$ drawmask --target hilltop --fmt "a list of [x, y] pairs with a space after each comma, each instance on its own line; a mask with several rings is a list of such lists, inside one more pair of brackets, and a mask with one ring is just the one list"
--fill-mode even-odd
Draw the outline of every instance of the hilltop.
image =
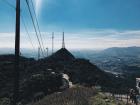
[[113, 57], [118, 56], [116, 57], [121, 56], [119, 57], [124, 56], [139, 56], [140, 54], [140, 47], [132, 46], [134, 47], [114, 47], [106, 49], [100, 52], [99, 55], [108, 56], [115, 56]]
[[[116, 91], [127, 92], [127, 89], [133, 86], [130, 81], [130, 84], [126, 79], [119, 77], [116, 78], [115, 76], [100, 69], [94, 64], [89, 61], [90, 60], [80, 58], [76, 58], [66, 49], [60, 49], [52, 55], [46, 58], [38, 60], [32, 59], [30, 58], [20, 57], [20, 95], [19, 100], [24, 100], [25, 104], [33, 100], [35, 95], [41, 92], [42, 93], [46, 96], [55, 92], [62, 91], [66, 90], [64, 89], [60, 89], [63, 85], [62, 77], [62, 73], [64, 73], [68, 75], [70, 80], [73, 84], [77, 84], [88, 87], [95, 86], [101, 86], [102, 90], [111, 92]], [[1, 65], [0, 72], [0, 84], [5, 84], [0, 86], [0, 97], [5, 97], [10, 98], [12, 94], [13, 80], [14, 60], [14, 55], [1, 55], [0, 58], [0, 67]]]
[[79, 83], [77, 84], [94, 85], [104, 85], [104, 83], [106, 83], [110, 77], [111, 74], [107, 74], [107, 73], [100, 69], [95, 65], [90, 62], [89, 60], [80, 58], [75, 58], [72, 53], [67, 50], [66, 48], [63, 48], [59, 50], [51, 56], [47, 58], [41, 60], [43, 63], [47, 65], [56, 72], [65, 73], [68, 75], [69, 75], [70, 79], [74, 84]]
[[[81, 86], [76, 86], [74, 87], [73, 87], [62, 92], [57, 92], [47, 96], [43, 97], [41, 97], [37, 100], [33, 102], [28, 103], [27, 105], [47, 105], [45, 104], [50, 105], [125, 105], [125, 103], [121, 101], [118, 100], [114, 100], [116, 99], [110, 96], [105, 95], [105, 93], [101, 92], [98, 90], [94, 88], [85, 87]], [[0, 105], [10, 105], [10, 100], [7, 98], [4, 98], [0, 99]], [[21, 102], [20, 103], [21, 105]]]
[[49, 57], [48, 60], [50, 58], [51, 59], [59, 61], [71, 61], [75, 59], [75, 57], [71, 54], [73, 53], [70, 53], [66, 48], [62, 48], [56, 52]]
[[88, 59], [94, 64], [98, 66], [99, 68], [108, 72], [115, 73], [113, 74], [118, 74], [135, 73], [139, 73], [140, 71], [139, 72], [140, 64], [139, 66], [140, 62], [140, 47], [137, 47], [133, 46], [131, 47], [115, 47], [109, 48], [102, 50], [96, 50], [98, 51], [92, 50], [86, 50], [74, 51], [73, 54], [74, 54], [76, 58], [77, 57]]
[[117, 101], [113, 98], [112, 97], [108, 97], [103, 93], [100, 92], [94, 88], [90, 88], [78, 86], [68, 89], [61, 93], [55, 93], [47, 96], [42, 99], [39, 102], [35, 102], [28, 105], [47, 105], [45, 104], [50, 105], [125, 105], [125, 103]]

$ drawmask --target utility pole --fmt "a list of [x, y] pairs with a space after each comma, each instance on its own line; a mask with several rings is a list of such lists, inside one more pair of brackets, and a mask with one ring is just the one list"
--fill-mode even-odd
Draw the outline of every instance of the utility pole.
[[20, 59], [20, 0], [16, 0], [16, 23], [15, 38], [15, 62], [14, 77], [13, 75], [14, 79], [14, 87], [13, 92], [14, 92], [13, 96], [12, 105], [17, 105], [17, 104], [19, 100], [19, 81], [20, 69], [19, 65]]
[[52, 32], [52, 54], [55, 52], [53, 51], [54, 49], [54, 32]]
[[39, 46], [38, 48], [38, 61], [40, 58], [40, 52], [41, 48]]
[[46, 51], [47, 49], [47, 56], [48, 58], [48, 53], [49, 49], [47, 46]]
[[62, 48], [65, 48], [65, 42], [64, 31], [63, 33], [62, 44]]

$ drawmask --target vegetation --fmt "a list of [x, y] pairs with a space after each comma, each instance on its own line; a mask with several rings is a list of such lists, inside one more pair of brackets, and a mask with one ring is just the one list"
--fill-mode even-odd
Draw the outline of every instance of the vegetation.
[[62, 85], [62, 75], [55, 73], [57, 74], [50, 74], [52, 73], [48, 74], [45, 76], [41, 74], [32, 75], [32, 77], [23, 82], [24, 83], [20, 86], [22, 86], [20, 90], [21, 90], [20, 94], [21, 98], [20, 96], [21, 99], [19, 100], [24, 100], [24, 102], [29, 102], [35, 99], [35, 98], [39, 98], [44, 96], [55, 92], [60, 90], [60, 88]]
[[0, 101], [0, 105], [10, 105], [10, 100], [7, 98], [1, 98]]
[[38, 102], [29, 104], [30, 105], [126, 105], [122, 102], [119, 102], [114, 100], [113, 98], [105, 96], [104, 94], [99, 92], [95, 89], [94, 88], [90, 88], [78, 86], [73, 88], [72, 88], [65, 91], [61, 93], [57, 93], [47, 96]]
[[112, 97], [108, 97], [104, 94], [99, 92], [96, 96], [90, 98], [89, 101], [89, 105], [124, 105], [126, 104], [122, 102], [117, 100], [117, 101]]
[[[96, 91], [91, 88], [93, 86], [101, 86], [102, 90], [106, 92], [117, 93], [123, 94], [128, 92], [129, 88], [135, 87], [135, 85], [134, 80], [129, 80], [131, 79], [125, 76], [121, 77], [115, 77], [115, 75], [106, 72], [100, 69], [95, 65], [93, 64], [88, 60], [75, 58], [68, 50], [64, 49], [60, 49], [59, 51], [55, 53], [51, 56], [47, 58], [41, 59], [37, 61], [36, 60], [23, 57], [20, 57], [20, 93], [19, 102], [21, 102], [25, 104], [30, 102], [34, 100], [34, 99], [37, 100], [42, 98], [47, 95], [45, 102], [48, 100], [49, 103], [50, 101], [50, 105], [55, 105], [55, 103], [58, 105], [59, 101], [61, 105], [65, 104], [65, 100], [71, 105], [77, 105], [75, 104], [83, 105], [87, 105], [87, 103], [92, 103], [92, 99], [98, 101], [98, 97], [94, 98], [92, 97], [96, 95]], [[1, 55], [0, 58], [0, 84], [4, 84], [0, 86], [0, 98], [5, 98], [5, 97], [10, 99], [12, 95], [13, 83], [14, 58], [14, 55]], [[82, 87], [72, 88], [74, 89], [69, 89], [66, 91], [63, 90], [67, 88], [62, 89], [62, 73], [63, 73], [67, 74], [70, 78], [68, 79], [74, 84], [78, 84], [81, 86], [86, 86], [87, 88]], [[65, 91], [59, 94], [57, 93], [61, 91]], [[92, 98], [91, 100], [90, 102], [90, 98]], [[69, 94], [69, 96], [66, 95]], [[54, 95], [49, 95], [52, 94]], [[48, 98], [51, 97], [53, 98]], [[57, 100], [52, 100], [55, 99]], [[73, 101], [76, 100], [78, 101]]]

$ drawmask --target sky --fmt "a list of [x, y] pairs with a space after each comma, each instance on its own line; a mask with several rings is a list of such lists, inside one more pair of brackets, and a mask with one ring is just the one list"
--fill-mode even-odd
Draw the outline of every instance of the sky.
[[[140, 46], [140, 0], [33, 0], [36, 14], [42, 35], [44, 46], [51, 48], [51, 35], [53, 31], [56, 34], [54, 39], [55, 43], [55, 48], [61, 48], [62, 38], [62, 32], [65, 31], [65, 39], [66, 47], [70, 49], [102, 49], [112, 47], [121, 47], [136, 46]], [[15, 33], [14, 35], [15, 27], [15, 0], [0, 0], [0, 15], [1, 13], [0, 20], [0, 48], [14, 48], [14, 43]], [[38, 46], [37, 37], [36, 39], [35, 33], [27, 7], [25, 0], [21, 0], [21, 39], [21, 48], [32, 48], [32, 46], [29, 39], [24, 27], [23, 20], [24, 20], [35, 48], [39, 47]], [[30, 4], [31, 7], [31, 0], [28, 0]]]

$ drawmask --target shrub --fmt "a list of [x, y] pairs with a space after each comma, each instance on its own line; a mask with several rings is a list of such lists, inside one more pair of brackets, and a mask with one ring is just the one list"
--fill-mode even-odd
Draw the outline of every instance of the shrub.
[[90, 88], [77, 86], [77, 87], [72, 88], [68, 89], [65, 91], [61, 93], [58, 93], [58, 92], [54, 94], [50, 95], [46, 97], [42, 100], [36, 103], [31, 104], [34, 105], [87, 105], [88, 101], [89, 98], [96, 95], [97, 93], [97, 92], [94, 88]]
[[10, 105], [10, 99], [6, 98], [1, 98], [0, 101], [0, 105]]

